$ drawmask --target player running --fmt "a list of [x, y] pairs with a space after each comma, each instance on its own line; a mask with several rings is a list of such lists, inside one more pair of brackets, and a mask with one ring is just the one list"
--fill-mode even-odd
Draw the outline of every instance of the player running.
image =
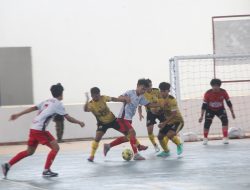
[[[90, 158], [89, 156], [88, 161], [92, 162], [94, 161], [94, 157], [99, 145], [99, 143], [103, 136], [106, 132], [108, 129], [112, 128], [124, 134], [126, 136], [118, 137], [119, 141], [126, 142], [128, 142], [128, 137], [129, 131], [125, 128], [121, 128], [116, 118], [107, 105], [107, 102], [113, 101], [114, 102], [119, 102], [130, 103], [130, 98], [126, 96], [117, 98], [113, 97], [105, 96], [100, 94], [100, 89], [96, 87], [94, 87], [90, 89], [92, 99], [93, 100], [89, 101], [88, 93], [86, 93], [86, 102], [84, 106], [84, 111], [87, 112], [92, 112], [96, 118], [97, 122], [97, 129], [95, 138], [93, 142], [92, 142]], [[147, 149], [147, 147], [139, 144], [138, 140], [137, 142], [137, 147], [139, 150], [143, 150]], [[111, 148], [113, 146], [112, 142], [111, 144]]]
[[[155, 149], [156, 153], [157, 152], [161, 151], [155, 140], [155, 137], [153, 132], [154, 126], [155, 123], [156, 125], [156, 119], [157, 119], [161, 122], [165, 121], [166, 120], [165, 116], [163, 112], [160, 112], [159, 108], [146, 107], [146, 114], [147, 112], [146, 121], [147, 130], [148, 132], [148, 136]], [[144, 97], [151, 103], [157, 103], [158, 100], [160, 96], [160, 92], [159, 89], [155, 88], [152, 88], [152, 81], [149, 79], [147, 79], [149, 86], [144, 94]], [[141, 104], [138, 108], [139, 117], [140, 121], [145, 117], [142, 114], [142, 108]]]
[[63, 93], [64, 87], [60, 83], [51, 86], [50, 90], [52, 94], [53, 98], [46, 100], [35, 106], [29, 108], [19, 113], [14, 114], [10, 116], [10, 120], [14, 120], [25, 114], [38, 110], [37, 116], [33, 119], [32, 126], [30, 130], [28, 143], [27, 150], [20, 152], [7, 163], [2, 164], [2, 168], [4, 176], [7, 177], [8, 172], [13, 165], [24, 158], [33, 154], [36, 150], [39, 143], [48, 146], [51, 150], [48, 155], [42, 175], [48, 177], [53, 177], [58, 176], [58, 173], [55, 173], [50, 170], [52, 164], [59, 150], [59, 146], [57, 142], [47, 129], [50, 120], [57, 114], [64, 116], [69, 122], [78, 124], [82, 127], [84, 127], [84, 123], [68, 115], [65, 111], [65, 109], [61, 101], [63, 98]]
[[174, 143], [177, 145], [177, 153], [178, 155], [182, 154], [183, 150], [183, 145], [177, 135], [184, 125], [184, 122], [181, 114], [178, 108], [176, 99], [172, 96], [169, 94], [170, 90], [170, 84], [165, 82], [163, 82], [159, 84], [160, 94], [161, 92], [161, 98], [158, 100], [160, 104], [164, 104], [168, 105], [165, 108], [161, 108], [165, 111], [166, 120], [158, 125], [160, 129], [158, 135], [158, 139], [163, 149], [163, 151], [156, 156], [161, 157], [166, 157], [170, 155], [170, 152], [168, 147], [168, 143], [169, 139]]
[[221, 88], [221, 83], [222, 83], [220, 79], [212, 79], [210, 83], [212, 89], [209, 90], [205, 93], [201, 111], [201, 115], [198, 122], [202, 122], [204, 114], [205, 112], [204, 133], [203, 145], [207, 145], [208, 141], [208, 136], [210, 127], [212, 123], [212, 121], [215, 115], [221, 120], [222, 126], [223, 138], [223, 142], [224, 144], [228, 144], [228, 118], [224, 105], [224, 101], [225, 99], [226, 103], [230, 110], [233, 119], [235, 119], [235, 116], [232, 104], [229, 98], [227, 91]]

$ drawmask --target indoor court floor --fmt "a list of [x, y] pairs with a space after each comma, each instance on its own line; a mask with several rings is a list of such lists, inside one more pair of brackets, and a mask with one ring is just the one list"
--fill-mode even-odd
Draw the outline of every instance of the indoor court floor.
[[[23, 160], [11, 168], [7, 179], [3, 179], [2, 172], [0, 175], [0, 190], [100, 190], [122, 190], [129, 189], [134, 190], [138, 189], [145, 190], [159, 189], [174, 190], [250, 190], [250, 139], [235, 140], [231, 140], [229, 145], [223, 145], [221, 140], [213, 141], [209, 141], [209, 145], [205, 146], [200, 142], [185, 143], [183, 156], [178, 157], [176, 154], [176, 148], [170, 141], [171, 156], [167, 158], [157, 158], [154, 150], [147, 139], [141, 139], [142, 144], [150, 145], [149, 149], [141, 153], [148, 160], [142, 161], [123, 161], [121, 155], [122, 150], [130, 147], [128, 143], [111, 149], [106, 158], [102, 153], [103, 148], [101, 143], [97, 153], [95, 162], [90, 164], [87, 160], [91, 143], [87, 141], [60, 143], [61, 149], [52, 167], [52, 171], [58, 172], [60, 176], [53, 178], [43, 178], [41, 174], [48, 150], [46, 147], [40, 146], [37, 152], [33, 156]], [[13, 146], [0, 146], [0, 162], [2, 163], [8, 160], [19, 151], [25, 148], [23, 144]], [[102, 142], [112, 141], [109, 139]]]

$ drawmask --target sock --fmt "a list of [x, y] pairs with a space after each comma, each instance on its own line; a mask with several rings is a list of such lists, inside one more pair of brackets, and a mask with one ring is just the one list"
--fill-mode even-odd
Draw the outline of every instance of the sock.
[[99, 144], [100, 143], [94, 140], [92, 143], [91, 148], [91, 152], [90, 156], [93, 157], [94, 157], [95, 154], [97, 149], [98, 149]]
[[224, 137], [226, 137], [227, 139], [228, 135], [228, 127], [223, 126], [222, 128], [223, 136]]
[[169, 142], [165, 140], [167, 139], [163, 138], [165, 139], [159, 140], [161, 146], [165, 152], [169, 152], [169, 150], [168, 146], [166, 142]]
[[127, 137], [123, 136], [121, 137], [119, 137], [110, 143], [110, 147], [112, 147], [116, 146], [125, 142], [129, 142], [128, 141]]
[[136, 139], [134, 135], [130, 135], [130, 143], [133, 150], [134, 154], [137, 154], [138, 150], [137, 151]]
[[27, 151], [25, 151], [27, 150], [23, 151], [19, 153], [9, 161], [10, 166], [14, 165], [16, 163], [22, 159], [28, 156], [29, 156]]
[[154, 146], [156, 145], [155, 138], [154, 134], [148, 134], [148, 136], [151, 142]]
[[177, 146], [181, 144], [180, 139], [176, 136], [175, 136], [171, 139]]
[[[138, 139], [136, 137], [136, 142], [137, 148], [140, 144], [140, 143]], [[129, 142], [130, 138], [130, 134], [126, 135], [126, 136]]]
[[205, 129], [204, 130], [204, 138], [208, 138], [209, 130]]
[[45, 165], [45, 170], [49, 170], [57, 154], [57, 151], [53, 149], [52, 149], [48, 155], [47, 158]]

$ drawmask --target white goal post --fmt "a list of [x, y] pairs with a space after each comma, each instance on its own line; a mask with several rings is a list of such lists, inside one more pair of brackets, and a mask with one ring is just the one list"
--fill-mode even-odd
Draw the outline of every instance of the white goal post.
[[[210, 84], [210, 80], [214, 78], [218, 78], [222, 80], [222, 88], [227, 90], [232, 101], [236, 116], [235, 120], [232, 119], [229, 111], [227, 112], [229, 117], [229, 127], [237, 127], [242, 129], [246, 134], [250, 133], [250, 54], [244, 55], [203, 55], [181, 56], [175, 56], [169, 60], [170, 72], [171, 94], [176, 97], [181, 111], [185, 121], [185, 125], [183, 132], [188, 132], [197, 134], [201, 137], [203, 129], [203, 124], [198, 123], [198, 119], [200, 114], [203, 96], [206, 91], [211, 88]], [[217, 119], [215, 119], [211, 127], [210, 134], [216, 136], [221, 136], [221, 122]]]

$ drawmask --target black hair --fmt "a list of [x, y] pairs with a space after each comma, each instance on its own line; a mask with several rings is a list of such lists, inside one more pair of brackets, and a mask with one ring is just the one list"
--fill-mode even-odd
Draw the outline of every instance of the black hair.
[[57, 84], [51, 86], [50, 90], [52, 95], [54, 98], [58, 98], [58, 97], [62, 96], [62, 94], [64, 90], [63, 85], [62, 87], [61, 83], [57, 83]]
[[144, 78], [140, 79], [139, 79], [137, 83], [137, 85], [142, 85], [146, 87], [147, 89], [149, 86], [149, 85], [148, 81]]
[[165, 82], [161, 82], [159, 85], [159, 89], [163, 91], [164, 90], [170, 90], [171, 85], [169, 83]]
[[100, 89], [98, 87], [94, 87], [90, 89], [91, 94], [100, 94]]
[[148, 84], [152, 83], [152, 82], [150, 79], [146, 79], [146, 80]]
[[211, 87], [212, 86], [216, 85], [221, 86], [221, 82], [222, 83], [220, 79], [212, 79], [210, 82]]

